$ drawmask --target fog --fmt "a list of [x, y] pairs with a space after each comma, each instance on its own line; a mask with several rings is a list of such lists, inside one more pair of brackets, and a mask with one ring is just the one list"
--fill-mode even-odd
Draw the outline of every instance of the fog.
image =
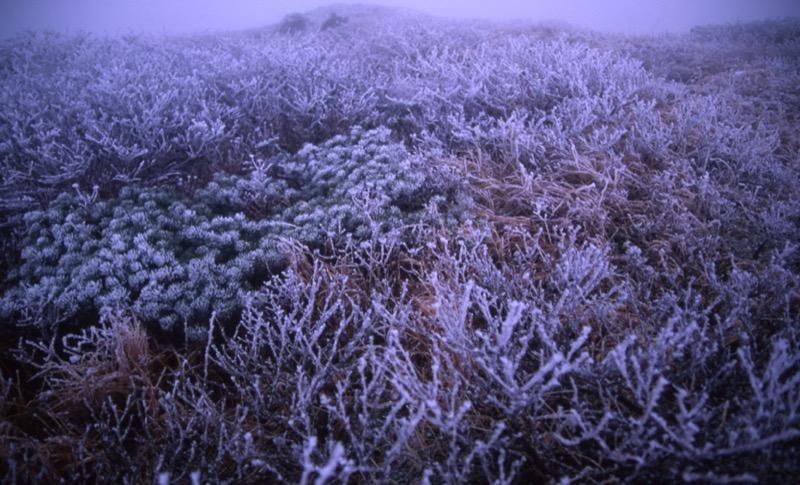
[[[336, 2], [321, 0], [20, 0], [0, 0], [0, 36], [5, 37], [26, 29], [85, 30], [101, 33], [122, 33], [134, 31], [181, 33], [195, 31], [233, 30], [256, 27], [277, 22], [288, 13], [306, 11]], [[800, 3], [796, 0], [559, 0], [448, 0], [433, 2], [429, 0], [375, 0], [361, 3], [406, 7], [441, 16], [504, 19], [556, 20], [594, 29], [636, 33], [681, 32], [699, 24], [740, 22], [789, 16], [800, 17]]]

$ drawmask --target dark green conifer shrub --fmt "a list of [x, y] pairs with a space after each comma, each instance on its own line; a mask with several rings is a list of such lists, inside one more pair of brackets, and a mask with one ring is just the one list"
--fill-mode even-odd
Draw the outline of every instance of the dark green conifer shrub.
[[138, 317], [169, 331], [207, 319], [215, 311], [219, 317], [232, 317], [243, 292], [250, 290], [266, 277], [268, 272], [280, 269], [282, 259], [276, 238], [270, 234], [269, 224], [226, 211], [215, 212], [201, 200], [181, 198], [170, 188], [126, 189], [116, 199], [84, 205], [79, 197], [64, 194], [55, 200], [46, 211], [31, 212], [26, 216], [25, 247], [22, 254], [24, 262], [14, 275], [20, 283], [3, 296], [2, 307], [4, 315], [15, 314], [32, 323], [45, 326], [54, 326], [97, 311], [103, 312], [130, 307]]
[[187, 327], [194, 336], [203, 337], [203, 327], [212, 315], [225, 320], [235, 317], [245, 296], [285, 266], [280, 239], [294, 239], [315, 249], [341, 237], [362, 238], [426, 220], [434, 222], [444, 213], [454, 222], [467, 216], [468, 198], [415, 161], [402, 144], [392, 142], [388, 128], [369, 131], [354, 129], [349, 137], [339, 136], [320, 146], [308, 145], [296, 155], [254, 164], [255, 168], [249, 176], [222, 176], [188, 198], [167, 187], [124, 189], [118, 198], [99, 202], [81, 195], [62, 194], [45, 211], [34, 211], [25, 216], [23, 264], [10, 275], [15, 284], [3, 297], [0, 306], [3, 316], [47, 327], [56, 325], [92, 314], [130, 307], [141, 320], [156, 324], [165, 332]]

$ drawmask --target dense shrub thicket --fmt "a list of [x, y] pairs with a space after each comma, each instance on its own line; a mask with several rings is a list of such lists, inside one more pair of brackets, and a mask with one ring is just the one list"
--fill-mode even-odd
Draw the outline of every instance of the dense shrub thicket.
[[[303, 29], [276, 28], [219, 36], [100, 38], [34, 33], [6, 41], [0, 48], [0, 200], [5, 251], [0, 350], [0, 475], [4, 482], [432, 483], [790, 482], [800, 470], [800, 204], [795, 187], [800, 173], [798, 24], [795, 20], [696, 29], [683, 37], [626, 38], [551, 26], [449, 21], [370, 7], [341, 7], [307, 13]], [[334, 14], [348, 18], [335, 28], [319, 28]], [[164, 340], [163, 329], [182, 339]]]
[[415, 223], [455, 223], [467, 216], [469, 197], [456, 193], [455, 182], [434, 181], [426, 167], [413, 161], [403, 145], [391, 142], [387, 128], [365, 132], [355, 128], [349, 137], [339, 136], [319, 147], [307, 145], [295, 157], [274, 159], [269, 165], [258, 161], [249, 176], [222, 176], [188, 198], [167, 187], [147, 188], [125, 187], [117, 198], [96, 201], [97, 194], [62, 194], [45, 210], [26, 213], [22, 244], [22, 264], [10, 277], [19, 283], [5, 294], [0, 305], [3, 317], [45, 328], [128, 307], [144, 322], [156, 324], [166, 333], [188, 326], [187, 331], [204, 338], [208, 332], [196, 328], [206, 326], [212, 314], [223, 322], [237, 316], [247, 295], [285, 267], [280, 240], [289, 238], [319, 250], [348, 236], [358, 239]]

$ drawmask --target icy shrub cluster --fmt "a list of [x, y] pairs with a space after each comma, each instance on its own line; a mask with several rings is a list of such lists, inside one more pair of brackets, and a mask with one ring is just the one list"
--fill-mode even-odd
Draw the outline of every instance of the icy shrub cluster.
[[440, 176], [434, 181], [431, 173], [414, 160], [402, 144], [392, 142], [388, 128], [367, 131], [357, 128], [348, 137], [340, 136], [320, 146], [309, 145], [291, 158], [283, 157], [256, 163], [256, 169], [246, 177], [223, 176], [187, 199], [169, 188], [124, 188], [118, 198], [100, 201], [81, 193], [60, 195], [47, 209], [26, 214], [21, 266], [10, 275], [17, 284], [2, 297], [2, 315], [48, 327], [84, 317], [89, 324], [98, 310], [102, 315], [115, 309], [130, 308], [142, 321], [155, 322], [164, 330], [171, 331], [187, 326], [206, 325], [212, 314], [225, 322], [235, 317], [245, 295], [281, 269], [284, 262], [278, 238], [293, 239], [316, 249], [345, 237], [363, 238], [415, 223], [456, 223], [468, 216], [469, 198]]
[[799, 48], [800, 44], [795, 34], [800, 27], [800, 19], [788, 17], [783, 19], [726, 25], [706, 25], [693, 27], [690, 32], [690, 37], [703, 42], [723, 44], [727, 43], [754, 46], [774, 46]]
[[[108, 325], [64, 339], [62, 352], [43, 342], [20, 350], [20, 355], [39, 366], [53, 391], [36, 403], [41, 413], [89, 413], [95, 425], [84, 429], [77, 420], [56, 419], [64, 447], [46, 458], [70, 465], [60, 476], [79, 482], [101, 475], [120, 481], [153, 481], [156, 475], [179, 484], [194, 477], [213, 482], [370, 483], [425, 481], [429, 483], [599, 483], [616, 477], [632, 482], [777, 480], [792, 470], [800, 432], [800, 342], [795, 327], [782, 328], [766, 339], [761, 328], [774, 318], [798, 318], [790, 300], [797, 290], [798, 278], [781, 269], [779, 260], [761, 275], [737, 268], [721, 271], [700, 261], [702, 278], [682, 284], [672, 269], [640, 262], [640, 270], [676, 283], [660, 295], [635, 275], [620, 274], [606, 245], [582, 240], [577, 228], [549, 236], [511, 227], [501, 234], [484, 231], [424, 231], [414, 246], [400, 243], [395, 234], [346, 245], [335, 262], [300, 253], [288, 270], [247, 297], [239, 326], [233, 334], [198, 349], [197, 358], [156, 356], [134, 320], [113, 315]], [[27, 478], [45, 458], [38, 447], [19, 446], [8, 456], [16, 477]], [[517, 247], [499, 264], [492, 245]], [[402, 268], [409, 255], [424, 256], [426, 264]], [[400, 279], [405, 271], [415, 274], [413, 281]], [[102, 450], [105, 461], [89, 460]]]
[[[387, 126], [408, 137], [428, 131], [462, 151], [464, 131], [493, 129], [515, 116], [543, 134], [520, 148], [522, 158], [530, 158], [535, 143], [578, 134], [596, 117], [600, 123], [613, 124], [597, 116], [614, 115], [614, 122], [625, 114], [622, 108], [648, 80], [637, 64], [616, 54], [561, 40], [543, 42], [526, 37], [494, 37], [470, 24], [431, 21], [393, 22], [388, 20], [375, 27], [360, 24], [324, 32], [305, 32], [289, 36], [276, 33], [184, 38], [101, 38], [35, 33], [0, 43], [0, 101], [5, 107], [0, 114], [0, 162], [4, 176], [0, 188], [0, 209], [15, 214], [28, 209], [32, 203], [44, 204], [77, 182], [85, 191], [97, 184], [103, 196], [114, 195], [123, 184], [170, 181], [189, 175], [208, 179], [221, 168], [235, 168], [256, 151], [261, 140], [273, 139], [277, 148], [293, 154], [308, 142], [318, 144], [358, 126]], [[505, 143], [491, 138], [478, 141], [484, 146]], [[590, 113], [577, 112], [582, 103], [589, 103]], [[619, 136], [612, 128], [608, 136]]]
[[[291, 158], [277, 157], [266, 162], [254, 161], [254, 170], [248, 179], [237, 182], [235, 197], [246, 207], [255, 207], [275, 214], [284, 222], [294, 227], [289, 233], [305, 243], [319, 246], [320, 242], [335, 237], [343, 231], [358, 238], [414, 223], [453, 224], [466, 220], [471, 202], [456, 180], [443, 169], [410, 154], [403, 144], [392, 141], [390, 129], [382, 128], [366, 131], [357, 127], [347, 136], [338, 136], [319, 146], [308, 144]], [[218, 185], [212, 183], [208, 189], [225, 197], [226, 190], [217, 190]]]
[[767, 21], [722, 25], [707, 25], [693, 27], [688, 35], [676, 36], [642, 37], [635, 42], [626, 43], [622, 48], [643, 62], [644, 67], [650, 71], [671, 80], [686, 84], [697, 84], [709, 76], [720, 75], [740, 75], [750, 68], [760, 72], [768, 64], [775, 61], [797, 63], [800, 47], [796, 34], [800, 26], [798, 18], [787, 18], [780, 20], [775, 19]]
[[215, 214], [203, 201], [183, 199], [167, 188], [141, 189], [125, 188], [118, 198], [84, 205], [78, 196], [61, 195], [47, 210], [27, 214], [22, 266], [12, 276], [20, 282], [5, 294], [2, 301], [3, 316], [16, 315], [21, 321], [49, 327], [77, 319], [94, 320], [98, 311], [106, 313], [116, 308], [131, 308], [143, 321], [156, 322], [165, 330], [173, 330], [189, 323], [207, 320], [213, 311], [221, 317], [230, 318], [244, 292], [253, 288], [280, 265], [282, 259], [276, 238], [270, 235], [268, 224], [247, 219], [241, 214]]

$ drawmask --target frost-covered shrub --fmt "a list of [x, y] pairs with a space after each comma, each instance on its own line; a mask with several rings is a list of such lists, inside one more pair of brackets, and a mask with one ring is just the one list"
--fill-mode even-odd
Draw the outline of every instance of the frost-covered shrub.
[[346, 136], [337, 136], [319, 146], [308, 144], [294, 156], [280, 156], [266, 160], [253, 160], [251, 173], [247, 177], [225, 176], [213, 181], [203, 192], [209, 204], [234, 207], [257, 218], [270, 218], [281, 223], [282, 232], [313, 247], [320, 247], [328, 239], [335, 239], [341, 234], [350, 234], [359, 238], [416, 223], [451, 224], [463, 221], [470, 217], [471, 201], [460, 182], [443, 167], [437, 166], [418, 156], [412, 155], [403, 144], [393, 141], [391, 131], [385, 127], [369, 130], [356, 127]]
[[[796, 448], [800, 432], [800, 349], [796, 332], [798, 277], [782, 269], [780, 260], [759, 273], [696, 261], [700, 274], [689, 282], [680, 270], [642, 261], [631, 249], [629, 258], [641, 264], [640, 272], [620, 272], [607, 244], [583, 241], [577, 228], [549, 235], [509, 226], [501, 232], [465, 227], [421, 230], [413, 244], [403, 243], [397, 232], [360, 242], [350, 240], [333, 259], [295, 247], [290, 267], [245, 298], [240, 323], [232, 334], [209, 341], [194, 355], [159, 354], [134, 320], [111, 313], [108, 324], [66, 337], [59, 352], [49, 341], [27, 343], [18, 354], [47, 384], [39, 399], [16, 409], [24, 395], [15, 388], [29, 382], [0, 379], [0, 409], [8, 410], [7, 441], [15, 443], [4, 457], [14, 478], [40, 475], [88, 482], [100, 474], [131, 482], [166, 473], [177, 483], [196, 475], [207, 481], [307, 482], [315, 478], [358, 483], [408, 482], [419, 479], [445, 483], [600, 482], [623, 475], [629, 481], [772, 481], [797, 471]], [[59, 439], [37, 441], [24, 434], [24, 421], [51, 423], [44, 433]], [[103, 459], [89, 460], [101, 450]]]
[[24, 262], [12, 276], [21, 282], [3, 297], [3, 314], [18, 315], [22, 320], [41, 325], [52, 326], [68, 321], [85, 325], [87, 321], [73, 322], [77, 318], [91, 319], [94, 312], [104, 313], [114, 309], [129, 308], [142, 320], [155, 323], [167, 331], [208, 319], [213, 312], [225, 320], [233, 317], [242, 293], [257, 286], [269, 273], [280, 268], [282, 258], [276, 239], [270, 236], [268, 223], [247, 220], [242, 214], [213, 213], [209, 207], [195, 200], [181, 198], [168, 188], [140, 189], [126, 188], [118, 198], [107, 201], [85, 204], [77, 197], [64, 194], [56, 199], [47, 210], [29, 213], [25, 218], [26, 226], [25, 248], [22, 255]]
[[187, 199], [166, 187], [147, 189], [125, 188], [118, 198], [96, 202], [91, 196], [62, 194], [46, 210], [27, 213], [22, 265], [11, 276], [18, 283], [1, 300], [4, 316], [15, 315], [23, 321], [48, 326], [129, 306], [143, 321], [157, 322], [163, 330], [175, 330], [186, 324], [204, 324], [212, 314], [225, 321], [235, 316], [243, 297], [281, 269], [282, 259], [278, 238], [292, 238], [317, 249], [346, 235], [358, 239], [423, 221], [438, 224], [463, 220], [467, 215], [469, 199], [455, 187], [414, 160], [402, 144], [392, 143], [388, 128], [369, 131], [355, 128], [349, 137], [338, 137], [319, 147], [308, 145], [293, 158], [280, 157], [259, 165], [248, 177], [222, 176]]
[[[469, 122], [491, 124], [520, 109], [540, 117], [564, 100], [575, 97], [588, 102], [599, 93], [612, 108], [619, 105], [643, 82], [641, 69], [618, 56], [566, 42], [541, 42], [524, 38], [494, 40], [470, 24], [452, 24], [428, 19], [411, 22], [387, 18], [379, 24], [337, 29], [335, 43], [328, 35], [312, 36], [299, 43], [295, 37], [277, 34], [152, 38], [148, 37], [102, 38], [33, 34], [0, 44], [4, 66], [0, 83], [0, 98], [6, 107], [0, 115], [0, 162], [5, 176], [0, 187], [0, 209], [20, 211], [34, 202], [47, 202], [76, 181], [83, 187], [99, 185], [103, 193], [115, 192], [120, 185], [144, 181], [173, 179], [187, 173], [205, 175], [254, 153], [259, 140], [275, 138], [278, 146], [293, 153], [309, 142], [320, 143], [337, 135], [346, 135], [353, 126], [390, 126], [408, 136], [429, 129], [446, 141], [460, 114]], [[302, 25], [306, 16], [287, 16], [286, 26]]]
[[[463, 194], [457, 193], [455, 180], [448, 181], [436, 167], [424, 165], [421, 160], [410, 157], [404, 145], [391, 142], [391, 132], [384, 128], [364, 132], [356, 127], [348, 137], [339, 136], [320, 146], [307, 145], [290, 161], [273, 167], [280, 175], [273, 176], [288, 186], [285, 195], [291, 202], [281, 215], [284, 221], [302, 228], [297, 236], [304, 241], [319, 241], [343, 229], [361, 239], [376, 230], [384, 231], [414, 222], [453, 223], [464, 219], [470, 202]], [[445, 217], [441, 220], [426, 217], [429, 210]], [[431, 170], [437, 171], [437, 179], [433, 180]], [[276, 193], [270, 186], [270, 193]]]

